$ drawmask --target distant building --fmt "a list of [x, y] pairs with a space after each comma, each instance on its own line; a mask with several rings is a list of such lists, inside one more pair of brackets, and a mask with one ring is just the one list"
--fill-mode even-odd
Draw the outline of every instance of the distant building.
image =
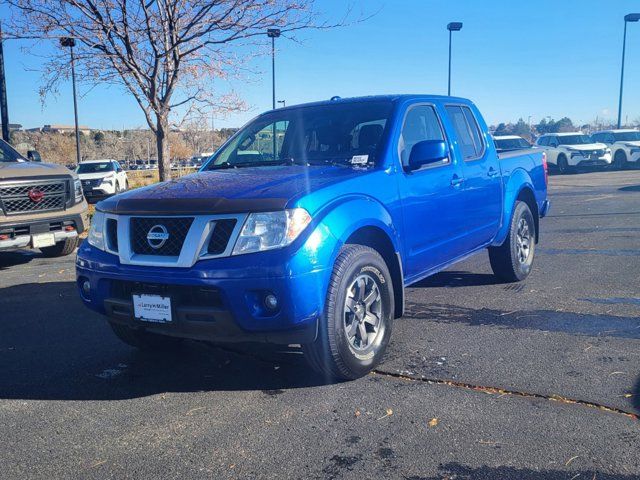
[[[41, 130], [44, 133], [75, 133], [75, 127], [66, 125], [56, 124], [52, 124], [48, 125], [46, 123]], [[79, 132], [84, 135], [89, 135], [91, 131], [90, 127], [83, 126], [79, 126]]]
[[[14, 123], [9, 123], [9, 131], [18, 131], [22, 129], [24, 127], [20, 124]], [[0, 124], [0, 129], [2, 125], [3, 124]]]

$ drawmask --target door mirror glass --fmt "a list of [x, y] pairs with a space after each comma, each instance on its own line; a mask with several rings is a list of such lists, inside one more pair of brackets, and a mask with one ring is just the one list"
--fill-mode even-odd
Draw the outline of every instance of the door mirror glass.
[[27, 157], [29, 161], [36, 162], [42, 162], [41, 156], [40, 155], [38, 151], [34, 150], [29, 150], [27, 153]]
[[444, 140], [425, 140], [415, 144], [412, 148], [409, 159], [409, 170], [416, 170], [426, 165], [446, 161], [449, 156], [448, 146]]

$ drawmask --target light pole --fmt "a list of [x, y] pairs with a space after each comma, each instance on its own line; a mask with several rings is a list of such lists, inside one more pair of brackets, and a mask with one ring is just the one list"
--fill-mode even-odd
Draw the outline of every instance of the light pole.
[[[276, 108], [276, 91], [275, 68], [275, 39], [281, 36], [281, 29], [272, 28], [267, 30], [267, 34], [270, 39], [271, 37], [272, 49], [272, 109], [275, 110]], [[274, 123], [272, 128], [273, 146], [273, 160], [277, 160], [277, 151], [276, 124]]]
[[4, 60], [1, 25], [0, 26], [0, 119], [2, 123], [2, 139], [9, 143], [10, 139], [9, 122], [7, 99], [6, 84], [4, 66]]
[[448, 72], [448, 95], [451, 96], [451, 67], [452, 45], [452, 31], [461, 31], [463, 24], [460, 22], [450, 22], [447, 26], [449, 33], [449, 49]]
[[272, 106], [274, 110], [276, 107], [276, 102], [275, 71], [275, 39], [281, 36], [281, 29], [272, 28], [267, 30], [267, 34], [270, 39], [271, 37], [272, 47]]
[[638, 22], [640, 19], [640, 13], [636, 13], [634, 14], [629, 14], [624, 17], [624, 27], [623, 42], [622, 57], [621, 74], [620, 87], [619, 102], [618, 115], [617, 128], [621, 129], [622, 109], [623, 85], [624, 77], [625, 49], [626, 51], [626, 42], [627, 22]]
[[78, 119], [77, 100], [76, 87], [74, 57], [73, 47], [75, 46], [75, 39], [71, 37], [61, 37], [60, 42], [61, 46], [70, 48], [71, 65], [72, 79], [73, 97], [74, 109], [75, 129], [76, 145], [76, 150], [77, 164], [79, 165], [81, 161], [80, 144]]

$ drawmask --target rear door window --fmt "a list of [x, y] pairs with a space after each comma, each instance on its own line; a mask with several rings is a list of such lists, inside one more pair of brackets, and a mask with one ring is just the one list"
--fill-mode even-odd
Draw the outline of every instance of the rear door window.
[[457, 135], [458, 143], [460, 149], [464, 160], [473, 160], [482, 156], [484, 152], [484, 142], [478, 125], [473, 114], [469, 108], [464, 106], [448, 105], [446, 109]]

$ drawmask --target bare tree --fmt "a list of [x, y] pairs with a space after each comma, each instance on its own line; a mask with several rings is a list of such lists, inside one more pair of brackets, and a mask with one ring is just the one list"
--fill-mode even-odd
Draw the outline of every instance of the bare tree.
[[[269, 27], [280, 28], [284, 34], [307, 28], [328, 28], [338, 25], [319, 20], [312, 0], [9, 0], [0, 0], [12, 9], [9, 35], [20, 38], [71, 36], [75, 38], [79, 79], [90, 84], [107, 83], [122, 85], [132, 94], [144, 113], [146, 120], [156, 139], [161, 181], [171, 177], [168, 146], [170, 112], [178, 107], [186, 108], [200, 103], [214, 104], [223, 109], [234, 109], [239, 105], [233, 97], [214, 98], [207, 87], [217, 78], [227, 78], [238, 73], [243, 58], [251, 55]], [[61, 50], [46, 63], [44, 91], [54, 90], [68, 63], [68, 53]]]

